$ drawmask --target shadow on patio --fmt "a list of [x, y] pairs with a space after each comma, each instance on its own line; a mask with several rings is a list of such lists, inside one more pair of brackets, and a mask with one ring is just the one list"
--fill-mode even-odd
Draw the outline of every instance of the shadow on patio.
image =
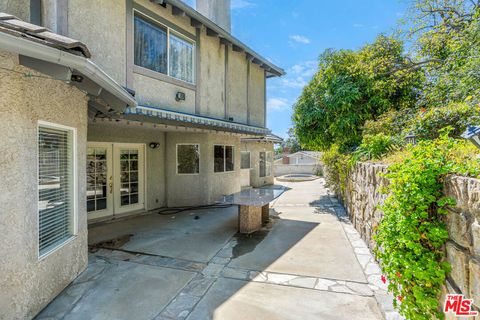
[[[89, 230], [90, 256], [89, 267], [40, 314], [37, 318], [94, 319], [325, 319], [381, 319], [380, 315], [364, 275], [331, 205], [323, 195], [316, 193], [317, 202], [310, 202], [310, 195], [294, 189], [276, 201], [270, 213], [270, 222], [260, 231], [251, 235], [237, 235], [237, 207], [188, 211], [173, 215], [153, 214], [93, 227]], [[286, 203], [282, 198], [292, 199], [304, 198], [303, 205]]]

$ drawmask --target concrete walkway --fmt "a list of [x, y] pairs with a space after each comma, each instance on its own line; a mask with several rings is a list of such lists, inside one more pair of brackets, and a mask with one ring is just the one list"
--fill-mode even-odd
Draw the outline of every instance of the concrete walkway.
[[270, 211], [271, 222], [260, 231], [250, 236], [236, 234], [236, 207], [187, 212], [168, 216], [154, 214], [95, 227], [89, 231], [89, 241], [92, 245], [88, 269], [57, 297], [37, 318], [44, 319], [280, 319], [399, 319], [391, 304], [392, 297], [386, 294], [386, 288], [380, 280], [380, 271], [366, 245], [349, 222], [342, 206], [323, 186], [323, 179], [307, 182], [281, 183], [290, 189], [274, 202]]

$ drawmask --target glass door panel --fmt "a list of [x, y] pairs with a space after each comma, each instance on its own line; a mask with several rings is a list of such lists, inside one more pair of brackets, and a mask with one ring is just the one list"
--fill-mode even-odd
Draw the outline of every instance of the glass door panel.
[[118, 201], [115, 201], [116, 212], [123, 212], [136, 210], [144, 208], [143, 194], [144, 160], [144, 150], [143, 145], [131, 144], [115, 144], [114, 149], [115, 161], [118, 165], [119, 171], [115, 176], [117, 181], [115, 191], [115, 193], [118, 197]]
[[112, 198], [112, 172], [111, 145], [91, 143], [87, 148], [87, 186], [86, 190], [88, 219], [97, 218], [112, 215], [113, 213]]

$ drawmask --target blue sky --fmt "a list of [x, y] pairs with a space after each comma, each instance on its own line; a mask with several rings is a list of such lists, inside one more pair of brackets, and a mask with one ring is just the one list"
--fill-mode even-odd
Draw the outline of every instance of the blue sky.
[[[405, 12], [408, 5], [407, 0], [293, 0], [232, 0], [232, 34], [272, 62], [286, 70], [287, 75], [281, 78], [275, 78], [267, 80], [267, 103], [268, 113], [267, 126], [276, 134], [285, 138], [291, 125], [292, 106], [301, 92], [302, 88], [315, 73], [319, 54], [328, 48], [338, 48], [355, 49], [373, 40], [378, 33], [389, 33], [397, 26], [397, 22]], [[189, 4], [195, 0], [187, 0]]]

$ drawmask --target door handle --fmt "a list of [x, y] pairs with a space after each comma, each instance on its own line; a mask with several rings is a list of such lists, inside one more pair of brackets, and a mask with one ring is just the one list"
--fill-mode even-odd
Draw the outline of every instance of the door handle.
[[113, 187], [112, 176], [110, 176], [109, 181], [110, 179], [109, 186], [110, 190], [110, 194], [114, 193], [113, 192]]

